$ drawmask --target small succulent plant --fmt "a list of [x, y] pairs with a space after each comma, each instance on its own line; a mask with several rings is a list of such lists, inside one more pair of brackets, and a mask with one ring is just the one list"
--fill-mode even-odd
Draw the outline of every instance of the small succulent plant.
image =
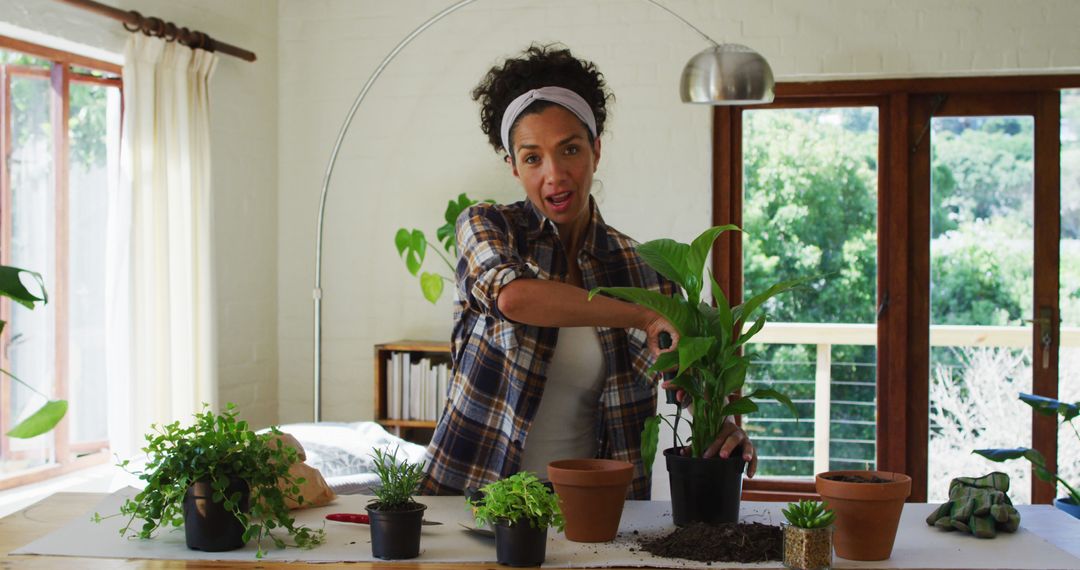
[[804, 499], [797, 502], [789, 504], [787, 509], [782, 509], [783, 514], [791, 525], [796, 527], [808, 529], [823, 528], [828, 526], [833, 523], [835, 516], [834, 512], [826, 508], [824, 504], [820, 502]]

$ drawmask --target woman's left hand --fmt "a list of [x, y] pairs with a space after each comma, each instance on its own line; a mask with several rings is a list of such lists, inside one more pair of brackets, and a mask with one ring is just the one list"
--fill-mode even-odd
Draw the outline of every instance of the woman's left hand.
[[757, 454], [752, 442], [747, 434], [729, 418], [729, 421], [725, 421], [717, 438], [703, 453], [704, 458], [718, 456], [726, 459], [741, 444], [743, 459], [748, 463], [747, 476], [752, 478], [756, 472], [757, 462]]

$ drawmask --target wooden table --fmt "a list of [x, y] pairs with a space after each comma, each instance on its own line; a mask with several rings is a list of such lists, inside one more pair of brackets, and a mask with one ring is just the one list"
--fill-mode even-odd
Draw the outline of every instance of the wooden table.
[[[305, 567], [322, 570], [335, 569], [363, 570], [374, 569], [416, 569], [449, 570], [459, 568], [474, 570], [488, 568], [502, 570], [506, 568], [495, 564], [447, 564], [407, 562], [356, 562], [332, 564], [312, 563], [189, 561], [85, 558], [41, 556], [9, 556], [9, 552], [49, 533], [78, 516], [82, 516], [96, 506], [106, 495], [96, 493], [58, 493], [0, 520], [0, 569], [15, 568], [80, 568], [93, 569], [102, 568], [179, 569], [267, 568], [271, 569]], [[1080, 559], [1080, 523], [1063, 525], [1037, 523], [1047, 517], [1028, 516], [1037, 510], [1053, 508], [1045, 506], [1023, 506], [1019, 508], [1024, 519], [1024, 527]], [[837, 559], [835, 563], [838, 567], [851, 567], [852, 561]]]

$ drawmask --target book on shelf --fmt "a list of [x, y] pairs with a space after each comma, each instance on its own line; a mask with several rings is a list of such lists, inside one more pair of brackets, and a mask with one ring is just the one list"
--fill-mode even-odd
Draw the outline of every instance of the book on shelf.
[[444, 356], [423, 355], [404, 351], [394, 351], [387, 356], [388, 363], [385, 381], [386, 411], [386, 419], [428, 421], [437, 421], [441, 418], [445, 404], [450, 377], [450, 361]]

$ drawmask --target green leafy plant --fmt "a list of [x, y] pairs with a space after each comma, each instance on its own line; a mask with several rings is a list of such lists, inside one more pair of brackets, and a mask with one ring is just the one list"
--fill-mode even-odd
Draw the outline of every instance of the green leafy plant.
[[793, 526], [806, 529], [826, 528], [835, 521], [835, 513], [820, 502], [804, 499], [797, 502], [789, 503], [787, 509], [782, 509], [782, 512], [789, 523]]
[[[7, 266], [0, 266], [0, 294], [29, 309], [34, 309], [38, 301], [47, 305], [48, 297], [42, 277], [39, 273], [19, 268]], [[31, 438], [45, 433], [54, 428], [66, 414], [69, 403], [65, 400], [53, 400], [7, 370], [0, 369], [0, 372], [45, 399], [46, 403], [35, 412], [7, 432], [8, 437], [23, 438]], [[41, 292], [40, 298], [30, 292], [21, 281], [21, 274], [27, 274], [35, 280]], [[0, 320], [0, 332], [7, 322]]]
[[378, 510], [394, 510], [410, 506], [415, 503], [413, 496], [418, 490], [419, 485], [424, 475], [424, 462], [412, 463], [405, 461], [397, 462], [397, 448], [392, 455], [375, 448], [372, 456], [375, 461], [374, 469], [380, 480], [381, 486], [374, 490], [376, 498], [372, 501], [372, 505], [377, 505]]
[[[1056, 486], [1060, 484], [1075, 504], [1080, 505], [1080, 492], [1073, 486], [1047, 468], [1044, 456], [1037, 450], [1025, 447], [1004, 449], [975, 449], [974, 453], [996, 462], [1001, 462], [1014, 459], [1023, 458], [1030, 462], [1037, 477]], [[1069, 424], [1075, 434], [1080, 438], [1080, 433], [1073, 421], [1080, 413], [1080, 402], [1070, 404], [1055, 399], [1023, 393], [1019, 393], [1019, 399], [1034, 409], [1037, 413], [1048, 416], [1062, 416], [1061, 422]]]
[[471, 498], [467, 501], [474, 509], [474, 514], [477, 524], [483, 526], [502, 520], [514, 524], [526, 519], [532, 527], [538, 529], [553, 527], [560, 531], [564, 530], [565, 522], [558, 504], [558, 497], [550, 490], [531, 472], [523, 471], [502, 480], [491, 483], [480, 489], [482, 496], [478, 499]]
[[[395, 246], [399, 255], [403, 260], [410, 274], [419, 277], [421, 289], [425, 298], [433, 304], [437, 302], [444, 289], [444, 281], [453, 283], [454, 265], [440, 250], [431, 244], [420, 229], [399, 228], [395, 236]], [[458, 254], [456, 241], [455, 224], [461, 212], [478, 202], [467, 197], [464, 192], [455, 199], [449, 200], [444, 215], [445, 223], [436, 230], [436, 236], [446, 253], [456, 258]], [[450, 276], [434, 273], [420, 271], [429, 248], [441, 258], [449, 270]], [[483, 201], [493, 203], [492, 199]]]
[[[160, 527], [180, 527], [183, 523], [183, 501], [189, 486], [196, 481], [209, 481], [214, 492], [212, 500], [223, 504], [244, 527], [243, 541], [254, 539], [258, 542], [257, 558], [263, 556], [263, 540], [267, 539], [280, 549], [289, 546], [312, 548], [325, 540], [324, 531], [296, 525], [285, 501], [287, 497], [302, 505], [304, 501], [299, 487], [305, 480], [290, 476], [289, 467], [298, 461], [298, 452], [274, 437], [282, 433], [275, 428], [261, 435], [251, 431], [245, 421], [238, 420], [235, 406], [229, 403], [223, 413], [216, 414], [208, 410], [195, 414], [195, 422], [188, 427], [175, 422], [162, 426], [152, 425], [152, 432], [144, 436], [148, 444], [143, 449], [148, 458], [144, 471], [130, 471], [146, 483], [145, 488], [122, 505], [118, 516], [128, 516], [127, 524], [120, 530], [121, 537], [130, 534], [149, 540]], [[241, 511], [241, 495], [238, 491], [228, 495], [224, 492], [233, 478], [244, 480], [251, 490], [250, 512]], [[290, 545], [274, 532], [283, 531], [293, 539]], [[137, 531], [133, 529], [136, 520], [144, 521]], [[105, 518], [95, 513], [94, 520], [99, 522]], [[119, 465], [126, 469], [130, 461], [124, 461]]]
[[[801, 279], [780, 282], [739, 305], [732, 308], [712, 273], [706, 271], [716, 306], [703, 300], [705, 262], [715, 240], [724, 232], [739, 229], [734, 224], [709, 228], [688, 245], [667, 238], [650, 241], [638, 246], [637, 251], [648, 265], [681, 287], [685, 296], [669, 297], [650, 290], [632, 287], [602, 287], [591, 290], [589, 298], [602, 293], [647, 307], [664, 316], [678, 331], [680, 337], [677, 349], [660, 355], [649, 371], [654, 373], [673, 369], [677, 371], [672, 382], [690, 398], [693, 406], [690, 445], [692, 457], [701, 457], [706, 449], [718, 436], [728, 416], [749, 414], [759, 410], [754, 398], [771, 398], [785, 405], [797, 419], [798, 413], [790, 398], [774, 389], [760, 388], [746, 395], [739, 395], [745, 383], [750, 356], [739, 353], [744, 345], [764, 326], [766, 318], [764, 314], [751, 321], [756, 311], [769, 299], [806, 282]], [[642, 456], [646, 469], [650, 470], [657, 446], [660, 421], [666, 419], [659, 415], [648, 419], [642, 436]]]

